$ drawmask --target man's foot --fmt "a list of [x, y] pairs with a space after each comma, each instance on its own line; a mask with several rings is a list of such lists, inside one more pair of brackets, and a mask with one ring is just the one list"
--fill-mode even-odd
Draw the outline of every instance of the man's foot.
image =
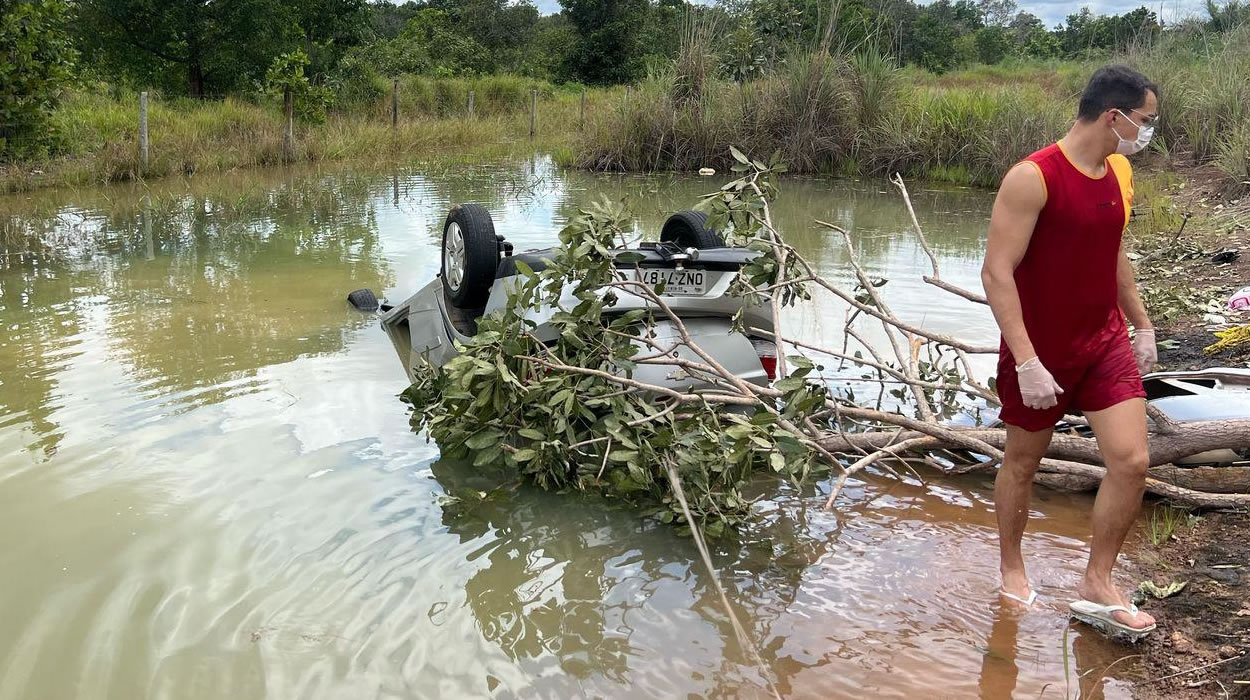
[[1036, 595], [1033, 590], [1026, 573], [1022, 567], [1009, 569], [1002, 568], [1002, 585], [1000, 592], [1004, 597], [1030, 607]]
[[[1086, 579], [1078, 587], [1077, 592], [1079, 597], [1083, 600], [1102, 605], [1115, 605], [1122, 606], [1130, 610], [1134, 609], [1128, 600], [1124, 598], [1114, 586], [1107, 584], [1098, 584]], [[1116, 611], [1111, 614], [1114, 620], [1124, 626], [1138, 630], [1145, 630], [1155, 624], [1155, 618], [1145, 612], [1139, 610], [1135, 615], [1125, 611]]]

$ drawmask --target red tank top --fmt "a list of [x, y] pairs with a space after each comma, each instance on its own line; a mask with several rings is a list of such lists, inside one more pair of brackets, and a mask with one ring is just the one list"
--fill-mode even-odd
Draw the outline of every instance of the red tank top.
[[[1039, 170], [1046, 190], [1046, 202], [1039, 215], [1029, 245], [1014, 274], [1028, 335], [1042, 363], [1049, 368], [1075, 366], [1088, 362], [1087, 353], [1114, 334], [1125, 332], [1125, 322], [1118, 306], [1117, 270], [1121, 241], [1131, 203], [1131, 171], [1124, 156], [1111, 156], [1102, 177], [1094, 177], [1075, 166], [1057, 143], [1037, 151], [1025, 159]], [[1001, 351], [1010, 354], [1004, 342]]]

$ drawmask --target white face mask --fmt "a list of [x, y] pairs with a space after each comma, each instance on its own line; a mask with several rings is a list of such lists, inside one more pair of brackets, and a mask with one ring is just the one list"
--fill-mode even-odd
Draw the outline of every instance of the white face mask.
[[1119, 139], [1117, 144], [1116, 153], [1127, 155], [1134, 154], [1144, 149], [1150, 141], [1154, 132], [1154, 126], [1144, 126], [1138, 125], [1126, 114], [1122, 110], [1115, 110], [1120, 113], [1128, 121], [1138, 127], [1138, 133], [1135, 140], [1128, 140], [1121, 137], [1118, 131], [1113, 130]]

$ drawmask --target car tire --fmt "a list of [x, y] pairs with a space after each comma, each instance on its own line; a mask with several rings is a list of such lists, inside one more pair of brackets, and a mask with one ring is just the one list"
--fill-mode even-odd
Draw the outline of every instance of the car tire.
[[462, 308], [479, 308], [484, 306], [495, 278], [499, 262], [499, 244], [489, 212], [481, 204], [458, 204], [449, 212], [443, 228], [442, 249], [442, 279], [447, 294], [453, 305]]
[[370, 312], [378, 310], [380, 304], [373, 291], [369, 289], [359, 289], [349, 293], [347, 300], [353, 307], [362, 312]]
[[673, 242], [682, 248], [695, 248], [700, 249], [725, 247], [725, 240], [719, 233], [708, 227], [706, 213], [691, 210], [676, 212], [668, 218], [662, 228], [660, 238], [661, 242]]

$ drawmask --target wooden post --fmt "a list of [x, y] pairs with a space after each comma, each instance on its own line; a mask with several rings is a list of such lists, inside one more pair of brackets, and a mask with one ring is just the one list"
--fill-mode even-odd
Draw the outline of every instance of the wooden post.
[[532, 140], [534, 138], [536, 131], [536, 117], [537, 95], [537, 89], [531, 89], [531, 105], [530, 126], [529, 135]]
[[631, 86], [626, 84], [625, 89], [625, 103], [627, 108], [630, 100]]
[[284, 90], [284, 104], [285, 126], [283, 142], [283, 156], [286, 163], [294, 160], [293, 116], [293, 94], [289, 87]]
[[474, 116], [475, 110], [475, 91], [470, 90], [468, 94], [468, 116], [471, 120]]
[[397, 78], [393, 80], [392, 101], [392, 128], [396, 130], [398, 121], [398, 80]]
[[148, 171], [149, 157], [148, 116], [148, 95], [147, 91], [142, 91], [139, 97], [139, 138], [140, 160], [140, 174], [141, 178]]
[[586, 100], [586, 90], [584, 86], [581, 91], [581, 96], [579, 114], [579, 129], [584, 129]]

